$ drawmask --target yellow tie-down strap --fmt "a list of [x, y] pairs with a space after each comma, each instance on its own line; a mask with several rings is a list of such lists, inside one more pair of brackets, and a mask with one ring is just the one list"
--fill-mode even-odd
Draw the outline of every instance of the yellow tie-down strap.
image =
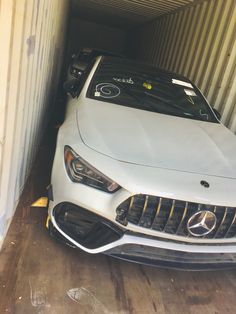
[[48, 230], [49, 228], [50, 217], [49, 214], [46, 220], [46, 224], [45, 225]]

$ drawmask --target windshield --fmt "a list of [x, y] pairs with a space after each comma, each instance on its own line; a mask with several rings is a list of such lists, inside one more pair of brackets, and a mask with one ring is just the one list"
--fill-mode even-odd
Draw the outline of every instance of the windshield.
[[88, 90], [87, 97], [102, 101], [143, 110], [193, 119], [211, 122], [218, 122], [208, 105], [206, 101], [199, 91], [190, 81], [175, 74], [165, 71], [143, 64], [138, 63], [127, 59], [110, 57], [103, 57], [93, 77]]

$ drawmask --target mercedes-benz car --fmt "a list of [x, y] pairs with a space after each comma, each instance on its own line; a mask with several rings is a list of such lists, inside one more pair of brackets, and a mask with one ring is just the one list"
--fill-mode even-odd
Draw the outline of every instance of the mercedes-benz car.
[[[236, 137], [221, 123], [219, 114], [209, 104], [197, 87], [188, 78], [136, 61], [107, 55], [93, 57], [76, 75], [65, 84], [68, 96], [65, 120], [59, 130], [51, 178], [48, 225], [51, 234], [71, 245], [92, 254], [101, 253], [131, 261], [152, 265], [189, 269], [204, 269], [234, 266], [236, 261]], [[80, 61], [78, 57], [75, 68], [80, 69]], [[74, 64], [70, 70], [73, 77]]]

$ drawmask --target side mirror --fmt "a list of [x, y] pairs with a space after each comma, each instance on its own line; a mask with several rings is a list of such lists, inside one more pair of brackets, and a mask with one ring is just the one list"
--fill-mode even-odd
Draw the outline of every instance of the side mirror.
[[63, 89], [65, 90], [67, 94], [69, 94], [74, 98], [78, 95], [80, 88], [80, 80], [78, 79], [73, 79], [66, 81], [63, 85]]
[[221, 114], [214, 108], [212, 108], [218, 120], [221, 120]]

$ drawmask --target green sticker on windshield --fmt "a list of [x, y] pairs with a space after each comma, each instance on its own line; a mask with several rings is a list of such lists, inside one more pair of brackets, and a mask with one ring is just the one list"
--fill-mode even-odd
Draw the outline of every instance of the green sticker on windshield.
[[153, 89], [152, 88], [152, 85], [150, 83], [146, 82], [144, 82], [143, 84], [143, 88], [144, 87], [149, 90]]

